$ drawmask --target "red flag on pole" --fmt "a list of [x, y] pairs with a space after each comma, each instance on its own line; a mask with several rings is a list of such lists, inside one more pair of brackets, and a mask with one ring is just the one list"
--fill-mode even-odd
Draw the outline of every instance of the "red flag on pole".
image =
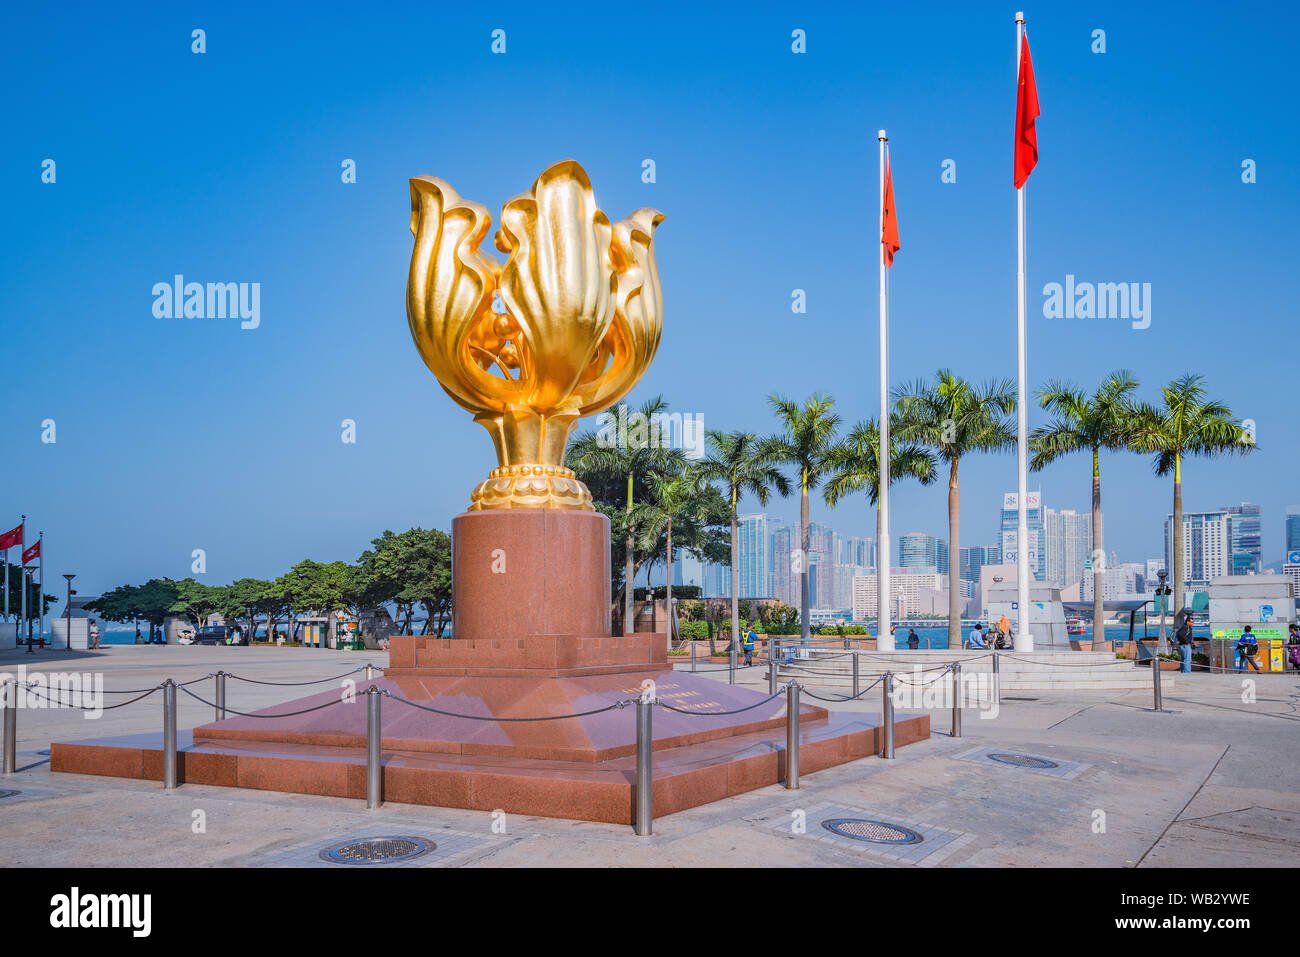
[[40, 555], [41, 544], [39, 540], [22, 553], [22, 564], [25, 565], [32, 561]]
[[883, 199], [882, 235], [881, 239], [885, 264], [887, 268], [891, 267], [895, 253], [901, 248], [899, 238], [892, 184], [892, 174], [888, 154], [886, 154], [885, 181]]
[[9, 531], [0, 534], [0, 550], [4, 550], [21, 545], [22, 541], [22, 524]]
[[1028, 41], [1026, 32], [1022, 37], [1019, 68], [1014, 157], [1014, 184], [1017, 189], [1022, 187], [1036, 164], [1038, 156], [1035, 121], [1040, 112]]

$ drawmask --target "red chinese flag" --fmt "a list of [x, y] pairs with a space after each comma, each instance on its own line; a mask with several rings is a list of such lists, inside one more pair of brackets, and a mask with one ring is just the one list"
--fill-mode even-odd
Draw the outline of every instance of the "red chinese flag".
[[882, 237], [883, 255], [886, 268], [892, 266], [894, 255], [901, 247], [899, 237], [892, 184], [892, 174], [888, 156], [886, 156], [884, 192], [883, 196]]
[[40, 554], [40, 542], [39, 540], [22, 553], [22, 564], [25, 565], [37, 558]]
[[7, 550], [8, 548], [20, 546], [22, 541], [22, 525], [4, 533], [0, 533], [0, 550]]
[[1038, 153], [1035, 126], [1035, 121], [1040, 112], [1028, 41], [1026, 32], [1022, 37], [1022, 42], [1020, 55], [1014, 154], [1014, 184], [1017, 189], [1021, 188], [1037, 163]]

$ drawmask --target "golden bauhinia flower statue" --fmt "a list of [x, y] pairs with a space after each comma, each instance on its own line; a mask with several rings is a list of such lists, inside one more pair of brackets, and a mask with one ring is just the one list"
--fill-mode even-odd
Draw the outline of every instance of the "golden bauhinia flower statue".
[[578, 417], [598, 413], [624, 397], [647, 370], [657, 350], [661, 331], [661, 292], [652, 237], [664, 214], [645, 207], [613, 225], [597, 206], [589, 178], [579, 163], [567, 159], [544, 170], [530, 190], [506, 202], [494, 245], [509, 256], [504, 265], [478, 249], [492, 222], [484, 205], [462, 199], [446, 181], [427, 175], [411, 179], [413, 250], [407, 289], [407, 313], [415, 345], [445, 391], [491, 433], [499, 464], [472, 492], [470, 510], [519, 507], [592, 510], [590, 492], [563, 463], [567, 441]]

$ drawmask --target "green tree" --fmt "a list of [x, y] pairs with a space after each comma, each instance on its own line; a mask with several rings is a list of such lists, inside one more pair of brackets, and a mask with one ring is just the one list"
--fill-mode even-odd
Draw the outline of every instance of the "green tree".
[[752, 494], [762, 506], [766, 506], [773, 489], [783, 497], [790, 493], [790, 483], [777, 467], [772, 448], [752, 433], [711, 430], [706, 433], [706, 441], [710, 454], [698, 467], [703, 480], [721, 482], [729, 502], [729, 559], [731, 579], [731, 647], [734, 652], [739, 647], [739, 597], [738, 550], [739, 546], [737, 505], [746, 492]]
[[949, 527], [949, 597], [948, 648], [961, 648], [960, 546], [959, 541], [960, 509], [959, 468], [962, 457], [973, 453], [1003, 451], [1015, 447], [1018, 435], [1010, 417], [1016, 406], [1015, 384], [1007, 380], [991, 380], [982, 385], [975, 385], [946, 369], [939, 369], [932, 385], [918, 380], [896, 392], [895, 403], [900, 439], [932, 448], [949, 467], [948, 505]]
[[[666, 412], [668, 404], [662, 395], [656, 395], [634, 410], [625, 402], [604, 413], [606, 425], [594, 432], [586, 432], [573, 437], [566, 453], [566, 461], [592, 493], [599, 509], [610, 518], [613, 534], [623, 540], [622, 594], [624, 611], [623, 633], [629, 635], [634, 631], [633, 589], [638, 563], [635, 559], [636, 533], [633, 502], [644, 500], [653, 477], [680, 471], [686, 462], [682, 450], [663, 447], [658, 441], [657, 418]], [[615, 502], [624, 498], [621, 517], [615, 514]], [[625, 423], [627, 427], [620, 429], [617, 423]]]
[[[843, 441], [829, 452], [830, 473], [824, 492], [825, 503], [833, 508], [845, 497], [863, 491], [867, 493], [870, 502], [876, 509], [876, 542], [880, 542], [881, 516], [878, 502], [880, 490], [880, 429], [874, 419], [856, 423]], [[900, 444], [897, 439], [897, 423], [890, 423], [890, 486], [904, 478], [912, 478], [927, 486], [934, 482], [937, 474], [934, 457], [925, 448], [912, 443]]]
[[222, 588], [203, 584], [192, 578], [187, 578], [174, 583], [177, 589], [177, 597], [168, 610], [173, 614], [184, 615], [198, 625], [203, 625], [208, 617], [220, 608], [224, 597]]
[[440, 530], [415, 528], [399, 534], [387, 530], [371, 543], [373, 547], [360, 556], [354, 580], [355, 600], [359, 606], [374, 607], [391, 602], [397, 606], [401, 633], [411, 634], [415, 608], [419, 606], [426, 611], [425, 632], [436, 629], [439, 634], [451, 617], [451, 549], [449, 536]]
[[[1158, 476], [1173, 475], [1173, 502], [1172, 585], [1176, 617], [1180, 621], [1183, 616], [1186, 585], [1184, 562], [1182, 463], [1184, 457], [1212, 458], [1232, 454], [1247, 454], [1256, 448], [1253, 435], [1236, 423], [1229, 407], [1223, 402], [1209, 398], [1203, 375], [1184, 374], [1162, 388], [1162, 405], [1141, 404], [1134, 413], [1132, 443], [1135, 452], [1154, 454], [1153, 469]], [[1158, 651], [1167, 652], [1167, 643], [1162, 641]]]
[[[674, 563], [673, 533], [675, 521], [683, 538], [697, 544], [703, 528], [708, 522], [708, 503], [702, 478], [697, 469], [691, 467], [676, 475], [655, 475], [650, 479], [648, 500], [636, 503], [632, 515], [634, 525], [640, 532], [642, 548], [656, 552], [662, 539], [667, 569], [667, 581], [672, 584]], [[674, 630], [675, 616], [670, 597], [667, 605], [669, 625], [668, 634], [671, 642]]]
[[834, 410], [834, 398], [817, 392], [801, 405], [778, 394], [771, 395], [768, 400], [784, 432], [764, 441], [763, 448], [772, 461], [793, 465], [799, 474], [800, 492], [801, 545], [796, 557], [800, 576], [800, 604], [801, 644], [810, 644], [809, 571], [810, 530], [809, 491], [815, 490], [830, 467], [829, 454], [836, 444], [836, 434], [841, 418]]
[[1092, 465], [1092, 508], [1093, 640], [1093, 649], [1100, 649], [1105, 638], [1103, 593], [1104, 549], [1101, 498], [1100, 458], [1102, 449], [1114, 451], [1131, 450], [1135, 417], [1133, 395], [1139, 384], [1134, 374], [1127, 370], [1120, 370], [1107, 375], [1091, 395], [1071, 383], [1052, 381], [1037, 393], [1040, 405], [1054, 416], [1051, 422], [1034, 430], [1029, 442], [1033, 455], [1029, 467], [1037, 472], [1062, 456], [1081, 451], [1090, 452]]

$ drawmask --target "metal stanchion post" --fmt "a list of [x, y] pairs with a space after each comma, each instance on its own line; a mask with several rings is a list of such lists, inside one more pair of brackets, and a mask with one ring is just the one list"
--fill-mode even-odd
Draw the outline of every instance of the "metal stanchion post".
[[787, 689], [786, 767], [785, 784], [786, 789], [799, 789], [799, 695], [800, 687], [796, 681], [792, 680]]
[[960, 684], [961, 666], [959, 662], [952, 665], [953, 700], [952, 709], [952, 737], [957, 738], [962, 737], [961, 723], [962, 719], [961, 708], [961, 691]]
[[1151, 665], [1153, 676], [1154, 706], [1153, 710], [1159, 712], [1163, 710], [1162, 705], [1161, 672], [1160, 664], [1161, 660], [1157, 652], [1153, 650], [1152, 654]]
[[893, 674], [887, 671], [882, 677], [883, 691], [883, 699], [882, 716], [884, 735], [884, 745], [881, 757], [887, 759], [894, 759], [894, 717], [893, 694]]
[[1000, 707], [1001, 699], [1000, 674], [1000, 655], [994, 650], [992, 662], [994, 689], [996, 702]]
[[853, 654], [852, 659], [853, 698], [857, 698], [860, 692], [859, 667], [859, 655]]
[[164, 743], [163, 766], [163, 788], [174, 790], [177, 786], [177, 727], [176, 704], [176, 685], [170, 677], [163, 682], [163, 704], [164, 714], [163, 733]]
[[733, 641], [728, 657], [729, 669], [729, 676], [728, 680], [731, 685], [735, 685], [735, 676], [737, 652]]
[[382, 803], [382, 789], [381, 740], [381, 706], [379, 689], [372, 684], [367, 691], [367, 809], [377, 809]]
[[16, 770], [16, 729], [17, 697], [21, 688], [15, 679], [7, 679], [0, 688], [4, 696], [3, 766], [3, 774], [13, 774]]
[[215, 720], [220, 721], [226, 717], [225, 701], [226, 687], [226, 674], [220, 670], [214, 675], [215, 683]]
[[636, 736], [637, 748], [636, 806], [635, 811], [635, 833], [639, 836], [650, 836], [652, 832], [653, 809], [652, 798], [652, 712], [653, 702], [644, 696], [637, 701]]
[[697, 673], [696, 647], [696, 643], [692, 640], [690, 644], [691, 668], [692, 673]]
[[373, 679], [374, 676], [373, 671], [373, 664], [368, 662], [366, 666], [365, 680], [369, 681]]
[[779, 681], [777, 660], [769, 652], [769, 695], [776, 695], [778, 692], [778, 685]]

